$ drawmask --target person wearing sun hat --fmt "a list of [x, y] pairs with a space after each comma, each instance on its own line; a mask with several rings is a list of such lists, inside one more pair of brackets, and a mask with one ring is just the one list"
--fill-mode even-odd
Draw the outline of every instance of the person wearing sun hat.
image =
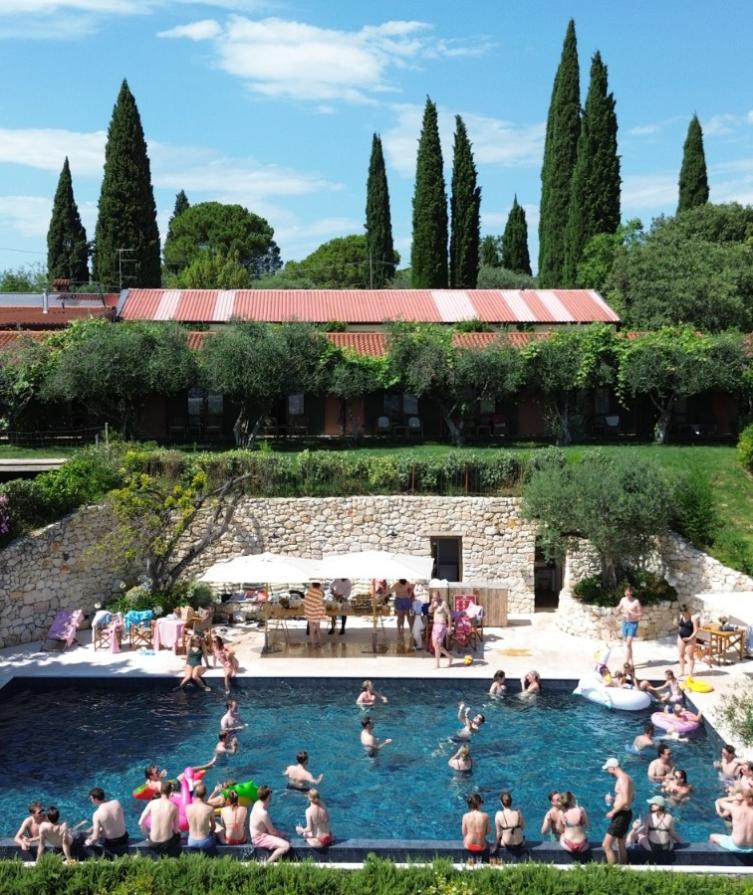
[[[615, 796], [607, 795], [607, 801], [611, 806], [610, 811], [605, 814], [610, 822], [602, 843], [607, 862], [611, 864], [617, 863], [626, 864], [627, 860], [626, 839], [632, 818], [632, 806], [635, 795], [635, 790], [633, 780], [619, 765], [619, 760], [615, 757], [609, 757], [603, 765], [602, 770], [615, 777]], [[616, 845], [617, 854], [613, 851]]]
[[655, 795], [647, 800], [649, 811], [645, 818], [636, 822], [628, 838], [628, 844], [637, 844], [647, 850], [658, 853], [671, 851], [680, 840], [675, 830], [673, 817], [666, 812], [667, 801], [663, 795]]

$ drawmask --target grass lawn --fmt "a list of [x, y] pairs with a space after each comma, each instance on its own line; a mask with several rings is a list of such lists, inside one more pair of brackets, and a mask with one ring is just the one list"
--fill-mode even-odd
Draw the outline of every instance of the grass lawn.
[[21, 447], [7, 444], [0, 444], [0, 460], [9, 459], [40, 459], [69, 457], [74, 455], [80, 449], [75, 447], [56, 447], [34, 448]]

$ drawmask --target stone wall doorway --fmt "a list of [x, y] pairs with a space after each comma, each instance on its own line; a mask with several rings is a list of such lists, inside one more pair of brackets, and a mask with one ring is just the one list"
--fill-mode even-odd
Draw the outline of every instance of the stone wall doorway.
[[552, 611], [558, 609], [559, 595], [562, 585], [562, 563], [557, 560], [547, 560], [537, 539], [535, 551], [534, 574], [534, 611]]
[[430, 540], [431, 554], [434, 560], [433, 577], [453, 582], [462, 581], [462, 537], [432, 537]]

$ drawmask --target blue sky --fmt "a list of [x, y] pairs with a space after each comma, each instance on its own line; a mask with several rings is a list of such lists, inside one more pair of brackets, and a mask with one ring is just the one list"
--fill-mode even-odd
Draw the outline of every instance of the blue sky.
[[70, 157], [76, 195], [88, 233], [93, 237], [106, 131], [121, 79], [127, 78], [136, 97], [149, 145], [162, 236], [179, 189], [185, 189], [192, 203], [209, 200], [237, 202], [270, 220], [284, 260], [299, 259], [330, 238], [362, 231], [371, 133], [380, 132], [385, 148], [396, 246], [408, 263], [415, 154], [425, 96], [438, 104], [448, 184], [455, 113], [463, 116], [473, 143], [482, 189], [482, 230], [501, 234], [515, 192], [527, 211], [533, 258], [536, 253], [541, 159], [547, 110], [568, 18], [576, 22], [584, 101], [592, 52], [600, 49], [617, 103], [623, 183], [623, 218], [640, 217], [647, 225], [655, 215], [674, 212], [682, 147], [689, 120], [696, 111], [704, 128], [712, 201], [753, 202], [753, 4], [729, 0], [715, 8], [700, 0], [616, 3], [597, 0], [496, 2], [308, 0], [0, 0], [0, 64], [4, 73], [0, 104], [0, 269], [44, 261], [51, 202], [64, 155]]

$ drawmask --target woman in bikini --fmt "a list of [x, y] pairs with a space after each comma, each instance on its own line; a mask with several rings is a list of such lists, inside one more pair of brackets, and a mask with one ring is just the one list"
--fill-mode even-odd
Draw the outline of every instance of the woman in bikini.
[[448, 667], [452, 667], [452, 657], [445, 645], [445, 638], [451, 631], [451, 614], [448, 604], [438, 591], [434, 591], [429, 612], [433, 619], [431, 638], [437, 668], [440, 668], [440, 659], [443, 654], [448, 660]]
[[647, 800], [650, 807], [650, 813], [641, 821], [637, 821], [628, 838], [628, 844], [637, 843], [642, 847], [653, 852], [667, 852], [672, 850], [675, 844], [681, 841], [675, 831], [673, 817], [666, 812], [666, 799], [659, 794]]
[[209, 661], [205, 642], [203, 638], [196, 635], [191, 637], [186, 657], [186, 664], [183, 672], [184, 676], [179, 685], [180, 688], [184, 688], [191, 681], [206, 691], [212, 690], [203, 680], [203, 675], [209, 666]]
[[564, 849], [572, 853], [583, 853], [589, 851], [590, 845], [586, 832], [589, 822], [585, 809], [577, 805], [577, 801], [572, 791], [561, 792], [559, 797], [560, 811], [556, 823], [557, 829], [560, 835], [560, 843]]
[[222, 808], [220, 814], [224, 832], [224, 842], [228, 845], [242, 845], [247, 843], [248, 839], [246, 828], [246, 823], [248, 815], [248, 808], [238, 804], [238, 794], [233, 790], [229, 790], [226, 799], [227, 804]]
[[331, 844], [334, 840], [329, 824], [329, 815], [325, 805], [321, 802], [318, 790], [312, 789], [307, 793], [309, 804], [305, 814], [306, 826], [296, 826], [296, 832], [305, 838], [308, 845], [314, 848], [324, 848]]
[[461, 827], [465, 848], [473, 854], [484, 854], [488, 847], [486, 838], [490, 831], [490, 820], [488, 814], [480, 810], [483, 800], [480, 794], [474, 792], [467, 800], [469, 811], [463, 815]]
[[224, 643], [223, 639], [219, 636], [215, 635], [212, 639], [213, 655], [214, 667], [217, 667], [218, 661], [222, 665], [224, 674], [225, 693], [229, 695], [230, 689], [230, 681], [237, 673], [239, 669], [239, 664], [233, 649], [228, 645]]
[[496, 813], [495, 820], [496, 843], [502, 847], [513, 850], [519, 849], [523, 846], [525, 839], [523, 832], [525, 824], [521, 810], [512, 808], [512, 794], [508, 791], [503, 791], [500, 795], [500, 801], [503, 807]]

